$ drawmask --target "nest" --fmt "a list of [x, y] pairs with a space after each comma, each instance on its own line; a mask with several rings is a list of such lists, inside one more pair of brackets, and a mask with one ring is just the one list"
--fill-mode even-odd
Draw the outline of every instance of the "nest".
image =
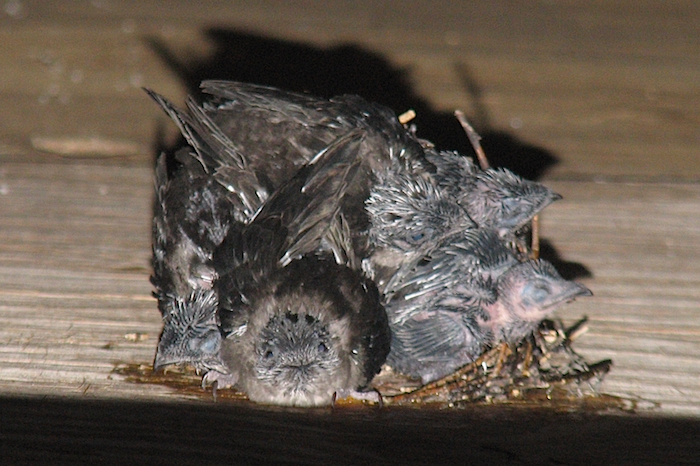
[[374, 380], [374, 385], [383, 396], [386, 405], [409, 405], [432, 404], [454, 407], [476, 402], [491, 403], [525, 403], [556, 398], [569, 401], [599, 396], [597, 388], [613, 363], [608, 359], [590, 365], [571, 346], [572, 342], [585, 331], [585, 318], [566, 329], [561, 322], [556, 320], [544, 320], [536, 331], [513, 348], [505, 343], [485, 351], [477, 360], [441, 379], [420, 387], [386, 367]]

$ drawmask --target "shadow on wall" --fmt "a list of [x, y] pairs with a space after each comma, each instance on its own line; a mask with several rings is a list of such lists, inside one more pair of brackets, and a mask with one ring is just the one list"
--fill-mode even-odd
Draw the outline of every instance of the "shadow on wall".
[[[328, 98], [339, 94], [356, 94], [389, 107], [399, 114], [409, 109], [415, 110], [418, 135], [433, 142], [439, 148], [473, 155], [473, 151], [463, 130], [452, 113], [438, 112], [412, 91], [407, 70], [397, 68], [379, 54], [354, 45], [344, 45], [328, 48], [321, 48], [309, 44], [286, 41], [228, 29], [213, 28], [205, 32], [214, 45], [214, 51], [209, 57], [194, 57], [186, 62], [180, 61], [166, 43], [154, 38], [146, 39], [151, 47], [184, 82], [190, 94], [198, 96], [201, 81], [208, 79], [232, 80], [267, 85]], [[546, 149], [525, 143], [512, 134], [493, 128], [486, 107], [483, 102], [481, 89], [466, 64], [455, 63], [455, 70], [475, 109], [475, 114], [467, 116], [482, 136], [482, 145], [492, 166], [505, 167], [528, 179], [538, 180], [549, 167], [557, 163], [556, 157]], [[566, 279], [572, 279], [591, 276], [590, 272], [583, 265], [562, 260], [551, 245], [545, 242], [542, 249], [542, 257], [552, 262]]]
[[[474, 153], [461, 127], [452, 114], [434, 111], [427, 102], [412, 91], [406, 70], [397, 68], [379, 54], [354, 45], [344, 45], [328, 48], [264, 37], [234, 30], [214, 28], [205, 32], [214, 45], [214, 52], [208, 57], [195, 57], [187, 62], [180, 61], [166, 43], [154, 38], [147, 39], [151, 47], [180, 77], [187, 86], [190, 94], [198, 95], [200, 82], [206, 79], [233, 80], [273, 86], [292, 91], [303, 92], [328, 98], [340, 94], [357, 94], [368, 100], [384, 104], [399, 114], [409, 109], [416, 110], [418, 135], [433, 142], [440, 148], [468, 154]], [[544, 148], [532, 146], [507, 133], [491, 127], [486, 109], [482, 102], [480, 88], [465, 64], [456, 64], [455, 68], [464, 88], [474, 103], [476, 114], [468, 116], [483, 137], [482, 144], [492, 166], [508, 168], [528, 179], [539, 179], [549, 167], [557, 163], [556, 157]]]

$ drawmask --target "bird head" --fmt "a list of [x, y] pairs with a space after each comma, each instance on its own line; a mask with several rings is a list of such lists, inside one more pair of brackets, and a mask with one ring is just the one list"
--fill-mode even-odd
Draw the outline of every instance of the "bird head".
[[164, 310], [164, 327], [159, 342], [154, 363], [154, 370], [173, 364], [189, 363], [200, 369], [226, 371], [225, 365], [221, 362], [219, 354], [222, 338], [216, 323], [216, 311], [217, 301], [216, 294], [211, 290], [204, 290], [200, 289], [193, 291], [187, 298], [165, 294], [159, 297], [160, 303]]
[[291, 311], [280, 314], [273, 315], [261, 331], [255, 348], [254, 369], [255, 376], [261, 381], [275, 387], [286, 395], [292, 403], [298, 397], [312, 396], [317, 387], [317, 384], [327, 380], [328, 375], [334, 373], [340, 364], [340, 359], [328, 329], [319, 319], [301, 310], [296, 312]]
[[507, 170], [508, 169], [489, 169], [475, 175], [471, 182], [471, 188], [463, 197], [461, 202], [465, 207], [469, 215], [479, 226], [495, 228], [505, 233], [514, 232], [522, 227], [547, 206], [562, 197], [542, 184], [524, 179]]
[[511, 268], [500, 277], [497, 284], [499, 300], [503, 302], [505, 309], [509, 313], [511, 325], [515, 328], [520, 327], [527, 327], [531, 329], [559, 305], [573, 300], [577, 297], [593, 295], [589, 289], [577, 283], [563, 279], [549, 262], [542, 260], [534, 260], [518, 264]]
[[374, 245], [401, 251], [412, 251], [427, 243], [434, 242], [439, 238], [451, 233], [475, 226], [461, 206], [426, 177], [413, 176], [391, 169], [380, 175], [366, 203], [371, 223], [369, 234], [371, 240]]

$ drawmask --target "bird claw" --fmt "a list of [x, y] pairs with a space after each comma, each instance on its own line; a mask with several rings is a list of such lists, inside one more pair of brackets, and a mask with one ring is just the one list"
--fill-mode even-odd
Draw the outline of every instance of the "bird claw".
[[212, 386], [212, 394], [215, 402], [217, 399], [217, 390], [220, 388], [228, 388], [234, 386], [238, 380], [238, 376], [234, 374], [227, 374], [212, 370], [211, 370], [203, 376], [201, 385], [204, 390], [210, 385]]
[[340, 389], [333, 393], [332, 406], [334, 407], [340, 405], [360, 403], [365, 404], [367, 403], [372, 404], [378, 404], [380, 408], [383, 406], [383, 402], [381, 394], [375, 389], [366, 392], [362, 392], [350, 389]]

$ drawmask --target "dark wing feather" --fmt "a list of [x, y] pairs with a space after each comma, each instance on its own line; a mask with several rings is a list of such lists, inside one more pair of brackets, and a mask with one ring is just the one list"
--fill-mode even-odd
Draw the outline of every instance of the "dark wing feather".
[[244, 222], [252, 216], [266, 199], [268, 194], [268, 187], [258, 179], [257, 175], [248, 165], [247, 161], [230, 138], [222, 132], [215, 122], [189, 97], [187, 103], [190, 114], [184, 112], [180, 110], [162, 96], [148, 89], [144, 90], [157, 102], [164, 111], [176, 124], [188, 143], [195, 152], [190, 154], [199, 161], [204, 171], [212, 175], [228, 192], [228, 196], [235, 216], [239, 221]]
[[[218, 104], [212, 102], [206, 109], [217, 114], [217, 123], [228, 134], [241, 134], [245, 137], [238, 141], [243, 151], [251, 156], [262, 148], [274, 149], [279, 154], [274, 163], [291, 163], [299, 165], [309, 161], [316, 153], [338, 138], [355, 129], [359, 129], [367, 133], [367, 151], [364, 163], [375, 171], [386, 167], [390, 161], [400, 161], [412, 171], [434, 170], [433, 165], [425, 159], [422, 147], [416, 138], [400, 124], [393, 111], [376, 103], [370, 103], [358, 96], [346, 95], [323, 99], [264, 86], [228, 81], [203, 81], [202, 90], [218, 99]], [[268, 173], [276, 171], [264, 160], [256, 161], [266, 166], [261, 171]]]
[[473, 360], [481, 352], [482, 346], [479, 336], [474, 334], [470, 328], [464, 325], [460, 313], [446, 311], [427, 313], [419, 318], [412, 318], [399, 327], [392, 326], [392, 349], [387, 363], [395, 369], [409, 375], [421, 377], [424, 382], [434, 380], [450, 373], [459, 367]]
[[341, 200], [357, 172], [360, 162], [358, 151], [364, 137], [360, 132], [354, 131], [339, 139], [318, 154], [309, 164], [287, 183], [274, 192], [253, 219], [250, 226], [265, 226], [279, 231], [282, 249], [278, 258], [282, 265], [297, 257], [316, 251], [321, 244], [322, 239], [339, 213]]
[[247, 294], [256, 292], [269, 277], [295, 259], [318, 252], [322, 247], [328, 231], [339, 214], [340, 204], [348, 184], [356, 173], [359, 162], [357, 151], [363, 139], [361, 132], [352, 132], [340, 139], [323, 151], [286, 183], [273, 193], [249, 224], [240, 229], [233, 229], [215, 253], [214, 262], [219, 278], [217, 282], [222, 304], [219, 315], [223, 332], [232, 332], [245, 321]]

